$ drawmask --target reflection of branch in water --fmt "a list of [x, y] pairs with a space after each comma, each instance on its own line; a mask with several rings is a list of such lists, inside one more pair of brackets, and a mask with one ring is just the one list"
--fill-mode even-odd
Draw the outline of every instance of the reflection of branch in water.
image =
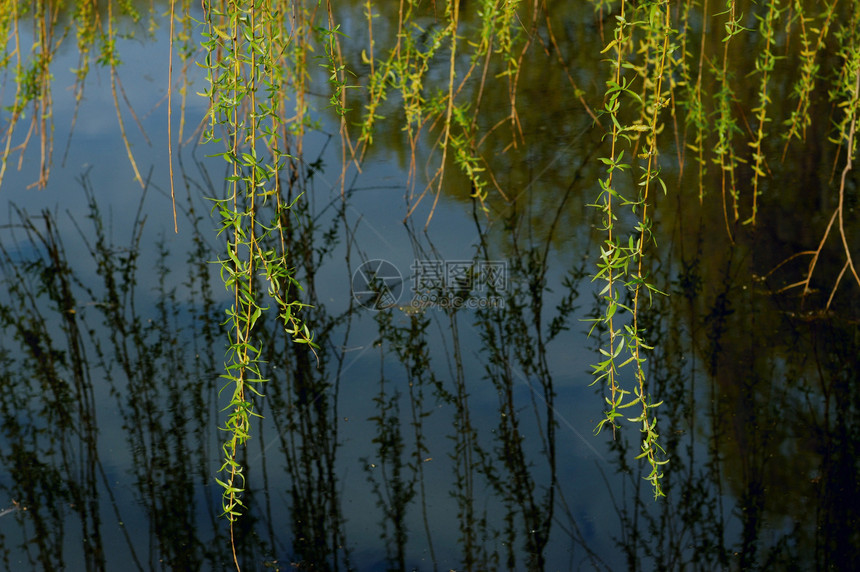
[[[339, 345], [332, 340], [338, 326], [345, 325], [349, 332], [350, 313], [331, 315], [317, 296], [317, 270], [328, 258], [340, 236], [340, 226], [345, 218], [345, 205], [338, 206], [339, 201], [323, 205], [323, 211], [333, 209], [332, 218], [323, 223], [331, 226], [324, 228], [309, 195], [301, 193], [309, 184], [304, 165], [295, 162], [295, 177], [283, 182], [281, 189], [289, 203], [292, 195], [298, 196], [288, 217], [281, 218], [283, 233], [281, 237], [285, 265], [297, 269], [296, 277], [304, 286], [303, 302], [309, 304], [303, 314], [316, 333], [319, 361], [313, 360], [307, 347], [294, 343], [284, 335], [283, 327], [261, 318], [259, 332], [268, 380], [262, 414], [271, 421], [275, 435], [267, 441], [261, 434], [259, 453], [253, 460], [262, 464], [266, 503], [262, 510], [274, 544], [281, 541], [274, 532], [284, 526], [282, 511], [271, 507], [271, 480], [287, 476], [285, 496], [289, 499], [290, 557], [296, 566], [326, 569], [352, 568], [341, 506], [342, 486], [336, 464], [341, 443], [338, 438], [338, 392], [344, 369], [345, 351], [338, 351], [338, 346], [348, 346], [348, 334]], [[269, 449], [278, 444], [281, 456], [273, 456]]]
[[[455, 408], [452, 431], [448, 438], [454, 441], [454, 451], [451, 455], [454, 477], [452, 495], [457, 501], [461, 561], [466, 567], [497, 566], [504, 561], [509, 568], [524, 565], [541, 570], [546, 564], [545, 550], [551, 534], [554, 508], [558, 502], [570, 521], [563, 529], [575, 543], [585, 546], [585, 542], [558, 486], [555, 467], [556, 415], [552, 377], [546, 360], [547, 342], [563, 329], [571, 311], [577, 280], [567, 281], [558, 316], [550, 320], [547, 332], [542, 325], [545, 315], [543, 296], [546, 287], [547, 257], [553, 237], [552, 231], [539, 246], [522, 246], [518, 233], [505, 234], [505, 251], [513, 253], [507, 263], [511, 273], [505, 290], [490, 289], [485, 295], [503, 299], [505, 304], [478, 309], [466, 331], [460, 331], [470, 313], [453, 307], [408, 315], [412, 326], [436, 314], [450, 366], [451, 388], [437, 380], [437, 399]], [[485, 414], [469, 396], [475, 391], [469, 382], [463, 349], [467, 333], [479, 335], [482, 350], [478, 357], [486, 379], [492, 383], [500, 398], [496, 408], [500, 421], [496, 427], [479, 426], [472, 420]], [[443, 259], [431, 243], [424, 248], [425, 235], [418, 239], [413, 232], [411, 236], [416, 259]], [[479, 252], [472, 264], [487, 264], [491, 261], [485, 228], [481, 228], [481, 219], [475, 216], [480, 240]], [[517, 388], [523, 382], [530, 389], [532, 416], [524, 415]], [[562, 420], [603, 461], [603, 456], [566, 421]], [[539, 437], [538, 447], [525, 445], [534, 432]], [[482, 492], [489, 496], [481, 509], [477, 505]], [[538, 450], [543, 462], [536, 464], [533, 456]], [[397, 338], [391, 340], [394, 348], [398, 349]], [[538, 380], [538, 386], [530, 382], [532, 376]], [[592, 562], [596, 562], [595, 554], [589, 552]]]
[[543, 395], [535, 388], [524, 374], [519, 369], [513, 370], [514, 375], [522, 380], [536, 398], [542, 401], [549, 411], [560, 421], [584, 443], [588, 449], [594, 453], [598, 460], [605, 464], [609, 463], [605, 456], [596, 449], [592, 444], [591, 440], [586, 438], [571, 424], [567, 418], [563, 415], [553, 406], [547, 403]]
[[[3, 281], [10, 300], [0, 303], [4, 329], [14, 333], [14, 338], [20, 345], [16, 352], [17, 359], [5, 361], [3, 376], [26, 380], [8, 387], [12, 410], [4, 403], [2, 408], [4, 449], [2, 463], [12, 468], [13, 484], [9, 487], [27, 506], [22, 508], [17, 501], [1, 515], [30, 508], [24, 524], [25, 530], [33, 527], [38, 540], [29, 544], [41, 566], [52, 568], [75, 557], [82, 557], [89, 569], [103, 569], [106, 556], [102, 537], [100, 496], [106, 488], [115, 512], [116, 506], [99, 457], [93, 380], [85, 349], [85, 319], [76, 298], [81, 282], [71, 268], [53, 216], [45, 210], [41, 217], [32, 218], [17, 209], [18, 223], [11, 227], [23, 229], [24, 240], [14, 240], [15, 256], [4, 246], [0, 246]], [[83, 537], [82, 554], [70, 554], [62, 541], [69, 523], [68, 508], [78, 517], [80, 533]], [[21, 244], [27, 245], [35, 252], [20, 256]], [[131, 559], [136, 560], [130, 539], [126, 533]]]
[[12, 506], [4, 510], [0, 511], [0, 518], [1, 518], [7, 515], [15, 512], [19, 510], [27, 511], [26, 507], [21, 507], [17, 501], [12, 500]]

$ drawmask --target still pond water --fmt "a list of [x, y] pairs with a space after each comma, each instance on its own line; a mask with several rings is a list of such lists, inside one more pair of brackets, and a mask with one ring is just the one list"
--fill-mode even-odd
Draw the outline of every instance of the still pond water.
[[[306, 137], [297, 188], [303, 192], [289, 237], [320, 359], [289, 343], [270, 316], [260, 326], [267, 381], [257, 408], [263, 418], [246, 449], [248, 513], [236, 524], [238, 558], [244, 570], [408, 570], [849, 569], [860, 553], [858, 288], [846, 282], [830, 313], [811, 311], [791, 292], [776, 294], [803, 267], [779, 262], [816, 246], [833, 206], [824, 199], [829, 179], [802, 161], [789, 161], [771, 184], [785, 194], [767, 204], [758, 227], [736, 227], [734, 244], [727, 239], [721, 203], [672, 192], [658, 199], [650, 276], [662, 291], [642, 318], [652, 344], [647, 367], [666, 455], [665, 498], [655, 501], [639, 461], [635, 429], [593, 434], [603, 406], [602, 389], [590, 385], [601, 332], [587, 336], [597, 301], [594, 273], [597, 214], [589, 209], [600, 174], [591, 119], [576, 102], [541, 99], [543, 105], [523, 105], [524, 149], [506, 156], [501, 171], [516, 198], [486, 218], [459, 188], [443, 195], [425, 233], [426, 209], [404, 222], [410, 185], [402, 147], [378, 145], [348, 177], [342, 195], [337, 128], [322, 114], [322, 129]], [[2, 188], [0, 335], [0, 566], [9, 570], [230, 570], [233, 564], [216, 474], [221, 464], [223, 312], [231, 304], [213, 264], [221, 250], [205, 197], [223, 194], [223, 163], [192, 143], [177, 152], [179, 234], [173, 234], [164, 143], [164, 41], [123, 46], [123, 86], [153, 144], [129, 130], [146, 189], [135, 182], [119, 135], [107, 72], [91, 76], [66, 158], [57, 157], [46, 189], [26, 189], [38, 175], [38, 155], [26, 154], [21, 170], [10, 167]], [[64, 146], [75, 102], [55, 97], [56, 149]], [[60, 53], [54, 80], [56, 93], [72, 83], [76, 54]], [[836, 254], [819, 269], [825, 298], [842, 262]], [[203, 117], [206, 102], [189, 97], [187, 117]], [[523, 100], [553, 87], [524, 82]], [[676, 165], [664, 173], [686, 185]]]

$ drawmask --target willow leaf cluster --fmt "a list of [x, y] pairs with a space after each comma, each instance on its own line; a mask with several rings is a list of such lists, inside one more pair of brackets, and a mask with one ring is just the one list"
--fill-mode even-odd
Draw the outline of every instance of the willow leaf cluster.
[[[640, 424], [642, 457], [650, 466], [649, 480], [657, 497], [664, 495], [661, 484], [664, 451], [658, 442], [656, 409], [661, 403], [654, 403], [647, 391], [645, 375], [645, 352], [650, 349], [638, 321], [642, 296], [659, 291], [646, 280], [643, 263], [645, 248], [651, 242], [648, 206], [649, 193], [655, 183], [665, 187], [659, 177], [657, 135], [661, 127], [660, 118], [666, 99], [663, 86], [669, 52], [671, 30], [667, 8], [658, 3], [646, 4], [640, 11], [631, 14], [644, 20], [628, 19], [623, 1], [620, 13], [616, 15], [612, 38], [603, 50], [614, 55], [609, 61], [612, 73], [606, 84], [606, 101], [602, 111], [612, 124], [608, 132], [610, 155], [599, 159], [606, 167], [595, 206], [602, 213], [600, 230], [604, 233], [595, 278], [603, 285], [598, 294], [605, 304], [602, 315], [593, 326], [605, 330], [607, 342], [598, 350], [602, 357], [594, 366], [595, 382], [605, 384], [609, 394], [605, 397], [608, 408], [596, 429], [597, 433], [608, 426], [614, 431], [625, 421]], [[640, 177], [632, 196], [624, 194], [618, 180], [624, 172], [632, 169], [634, 157], [629, 154], [644, 133], [645, 138]], [[638, 27], [645, 28], [645, 65], [637, 68], [628, 64], [631, 37]], [[627, 126], [620, 122], [621, 112], [624, 105], [639, 106], [639, 118]], [[627, 71], [631, 67], [640, 74], [647, 74], [641, 95], [636, 91]], [[624, 371], [633, 370], [633, 384], [625, 383]], [[626, 225], [621, 221], [633, 221]]]
[[243, 506], [241, 496], [245, 486], [243, 466], [237, 457], [250, 436], [251, 419], [257, 414], [253, 399], [262, 396], [261, 385], [264, 381], [260, 367], [261, 346], [255, 335], [255, 324], [266, 308], [267, 301], [274, 301], [286, 331], [295, 342], [313, 346], [312, 335], [298, 314], [303, 305], [294, 294], [300, 287], [286, 261], [284, 230], [292, 203], [286, 203], [280, 187], [280, 173], [286, 166], [288, 155], [283, 149], [284, 96], [281, 55], [287, 47], [287, 38], [280, 32], [284, 15], [278, 2], [238, 0], [217, 5], [206, 3], [205, 64], [210, 89], [204, 94], [210, 99], [209, 126], [205, 135], [208, 142], [224, 145], [219, 155], [227, 162], [229, 170], [225, 197], [213, 197], [213, 210], [221, 221], [219, 233], [225, 237], [226, 257], [219, 261], [223, 282], [233, 298], [226, 322], [230, 335], [223, 378], [230, 396], [222, 463], [223, 510], [231, 522], [240, 515]]

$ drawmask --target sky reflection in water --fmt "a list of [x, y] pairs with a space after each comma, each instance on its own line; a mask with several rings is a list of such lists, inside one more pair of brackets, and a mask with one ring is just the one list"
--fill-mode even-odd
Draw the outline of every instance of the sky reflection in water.
[[[592, 435], [603, 405], [599, 391], [589, 386], [597, 341], [586, 337], [594, 302], [589, 237], [593, 215], [577, 205], [564, 207], [582, 215], [579, 226], [547, 230], [546, 218], [562, 200], [554, 183], [589, 158], [593, 142], [585, 136], [554, 154], [532, 156], [510, 171], [526, 192], [516, 206], [489, 221], [462, 200], [444, 196], [425, 235], [421, 215], [404, 225], [406, 176], [387, 151], [372, 153], [342, 202], [334, 168], [301, 180], [308, 199], [293, 231], [295, 263], [313, 309], [307, 315], [321, 342], [320, 361], [288, 343], [270, 317], [260, 327], [269, 380], [259, 407], [264, 418], [247, 449], [249, 514], [237, 525], [244, 567], [289, 569], [292, 562], [339, 569], [614, 569], [845, 566], [856, 554], [857, 355], [856, 302], [849, 301], [833, 321], [799, 313], [793, 301], [752, 277], [767, 273], [781, 230], [765, 225], [733, 246], [719, 238], [721, 218], [693, 214], [693, 204], [660, 205], [658, 251], [651, 271], [671, 297], [658, 297], [646, 317], [655, 346], [648, 375], [661, 400], [660, 427], [670, 459], [664, 500], [653, 502], [626, 436]], [[115, 126], [113, 103], [103, 83], [90, 82], [65, 167], [56, 166], [45, 191], [28, 190], [38, 159], [27, 155], [22, 172], [9, 171], [0, 198], [9, 207], [3, 232], [0, 358], [6, 383], [1, 415], [0, 531], [5, 569], [230, 569], [229, 539], [214, 478], [220, 462], [222, 314], [229, 301], [210, 262], [220, 252], [205, 199], [223, 167], [206, 149], [184, 148], [179, 173], [180, 234], [171, 233], [160, 82], [164, 45], [124, 47], [123, 79], [154, 145], [133, 134], [135, 156], [149, 182], [143, 204]], [[497, 308], [405, 311], [414, 279], [414, 261], [505, 262], [508, 275]], [[395, 306], [378, 312], [360, 308], [351, 294], [354, 270], [371, 258], [390, 261], [404, 276], [404, 290]], [[336, 147], [324, 133], [306, 139], [306, 160], [339, 166]], [[586, 203], [594, 184], [569, 179], [575, 204]], [[72, 108], [58, 96], [55, 121], [60, 134]], [[205, 109], [199, 101], [188, 108], [191, 117]], [[575, 110], [571, 122], [588, 122]]]

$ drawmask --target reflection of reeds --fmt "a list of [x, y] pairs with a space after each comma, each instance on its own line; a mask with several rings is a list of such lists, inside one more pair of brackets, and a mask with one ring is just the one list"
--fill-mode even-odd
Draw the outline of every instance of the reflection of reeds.
[[[18, 349], [5, 349], [4, 379], [18, 381], [5, 384], [10, 397], [2, 403], [3, 429], [3, 463], [10, 468], [11, 483], [2, 487], [25, 508], [16, 515], [27, 535], [32, 534], [35, 542], [22, 545], [32, 565], [50, 569], [64, 566], [64, 537], [68, 534], [81, 534], [84, 540], [82, 557], [88, 569], [105, 569], [105, 549], [102, 538], [100, 496], [106, 475], [99, 459], [93, 381], [86, 357], [84, 328], [73, 291], [78, 285], [71, 272], [52, 215], [46, 211], [32, 220], [24, 211], [17, 211], [18, 226], [23, 232], [17, 245], [31, 245], [35, 252], [22, 256], [0, 243], [0, 264], [9, 298], [0, 303], [0, 318], [6, 331], [12, 332]], [[70, 513], [78, 518], [79, 532], [66, 530]]]
[[[406, 568], [407, 513], [410, 506], [417, 500], [420, 504], [424, 533], [431, 559], [436, 564], [431, 528], [427, 519], [427, 497], [424, 479], [424, 465], [431, 456], [424, 434], [423, 420], [433, 412], [425, 402], [425, 391], [432, 388], [435, 381], [427, 350], [427, 328], [430, 322], [426, 316], [416, 314], [410, 315], [406, 326], [395, 325], [393, 312], [380, 312], [375, 316], [380, 336], [387, 344], [380, 346], [379, 390], [374, 399], [376, 412], [372, 419], [376, 429], [374, 441], [377, 445], [373, 462], [364, 459], [363, 464], [381, 512], [382, 539], [385, 543], [389, 566], [400, 569]], [[406, 371], [386, 374], [384, 364], [387, 351], [393, 351]], [[404, 372], [406, 378], [405, 389], [409, 412], [408, 417], [401, 412], [400, 404], [404, 396], [396, 387], [404, 384], [398, 382]], [[411, 436], [405, 436], [401, 427], [405, 423], [411, 430]]]
[[[138, 216], [129, 246], [119, 248], [107, 235], [87, 178], [83, 179], [92, 225], [90, 230], [77, 226], [96, 275], [85, 276], [67, 260], [54, 216], [47, 212], [36, 219], [19, 210], [17, 224], [24, 236], [12, 236], [17, 252], [2, 240], [2, 270], [9, 299], [0, 303], [0, 316], [7, 331], [14, 332], [18, 350], [5, 349], [17, 358], [4, 360], [4, 378], [25, 380], [8, 386], [11, 399], [2, 403], [4, 463], [10, 465], [12, 482], [2, 487], [26, 509], [15, 514], [36, 541], [20, 549], [46, 570], [75, 564], [75, 559], [84, 558], [83, 570], [107, 569], [106, 558], [122, 554], [136, 569], [198, 569], [207, 562], [215, 569], [224, 556], [213, 549], [212, 539], [221, 537], [215, 508], [199, 485], [211, 479], [211, 420], [217, 409], [214, 401], [212, 299], [202, 242], [189, 269], [187, 285], [201, 303], [190, 308], [167, 282], [169, 253], [162, 244], [155, 270], [155, 307], [140, 307], [141, 295], [137, 290], [143, 219]], [[128, 469], [134, 477], [134, 494], [143, 509], [150, 542], [130, 536], [123, 520], [131, 526], [139, 517], [132, 506], [116, 504], [116, 481], [108, 478], [99, 456], [104, 454], [95, 408], [117, 411], [122, 421], [122, 432], [132, 456]], [[79, 517], [82, 555], [69, 551], [70, 513]], [[127, 546], [104, 546], [105, 527], [121, 530]], [[201, 526], [201, 507], [209, 513], [209, 527]], [[195, 325], [206, 344], [189, 333]], [[105, 382], [113, 398], [105, 395]], [[186, 343], [196, 351], [190, 356]], [[115, 399], [113, 408], [104, 401]]]
[[[523, 541], [525, 545], [525, 565], [530, 569], [544, 569], [545, 551], [554, 514], [556, 493], [556, 428], [553, 381], [546, 363], [546, 346], [544, 342], [542, 298], [547, 261], [535, 250], [530, 249], [509, 258], [509, 290], [503, 293], [505, 301], [504, 308], [489, 307], [476, 313], [486, 356], [485, 368], [487, 380], [495, 386], [499, 397], [499, 423], [494, 433], [497, 444], [483, 453], [482, 471], [500, 499], [504, 499], [505, 511], [503, 535], [507, 549], [504, 555], [506, 567], [516, 567], [517, 556], [510, 548]], [[539, 483], [532, 470], [534, 447], [525, 448], [525, 433], [537, 430], [538, 444], [545, 470], [540, 471], [544, 483]], [[525, 404], [515, 398], [515, 386], [527, 384], [533, 418], [525, 416], [522, 411]], [[514, 244], [517, 251], [521, 246]]]
[[[424, 467], [427, 462], [448, 464], [451, 473], [446, 486], [455, 504], [459, 551], [456, 561], [466, 570], [509, 568], [543, 569], [557, 507], [561, 506], [570, 526], [566, 529], [576, 543], [586, 546], [560, 492], [557, 478], [555, 390], [547, 360], [548, 344], [566, 326], [582, 271], [574, 275], [560, 301], [559, 315], [545, 323], [544, 297], [548, 248], [523, 246], [513, 241], [507, 290], [497, 286], [486, 293], [505, 303], [476, 311], [472, 320], [468, 311], [454, 308], [405, 313], [384, 311], [375, 315], [383, 351], [396, 355], [393, 370], [384, 359], [375, 401], [376, 455], [363, 461], [377, 504], [390, 567], [403, 567], [405, 546], [418, 531], [406, 528], [408, 522], [424, 522], [425, 542], [432, 557], [435, 553], [432, 532], [440, 530], [440, 522], [428, 516]], [[493, 409], [499, 420], [497, 425], [476, 425], [474, 418], [484, 415], [470, 396], [479, 390], [482, 380], [492, 385], [499, 401]], [[442, 341], [449, 364], [447, 377], [432, 363], [434, 321], [443, 335]], [[472, 363], [463, 338], [473, 330], [479, 336], [482, 349], [477, 364]], [[446, 446], [425, 428], [430, 418], [447, 423]], [[477, 366], [485, 372], [483, 379], [472, 378], [467, 372]], [[490, 262], [487, 250], [474, 263]], [[424, 252], [418, 239], [414, 238], [416, 252]], [[440, 449], [447, 451], [447, 459], [440, 457]]]
[[[333, 350], [335, 329], [349, 319], [347, 315], [333, 316], [326, 312], [325, 304], [316, 297], [317, 269], [330, 255], [339, 238], [342, 212], [327, 204], [323, 211], [334, 211], [328, 227], [320, 227], [320, 215], [312, 211], [312, 203], [304, 193], [311, 185], [306, 165], [291, 161], [288, 167], [290, 176], [281, 181], [285, 201], [294, 203], [292, 210], [280, 210], [280, 233], [266, 239], [265, 246], [283, 249], [283, 264], [295, 269], [295, 277], [305, 284], [303, 302], [309, 304], [306, 317], [318, 333], [319, 348], [312, 352], [307, 346], [293, 343], [278, 319], [261, 318], [255, 331], [260, 339], [266, 386], [266, 398], [260, 413], [267, 419], [259, 423], [259, 455], [263, 490], [249, 489], [260, 509], [253, 516], [261, 515], [261, 526], [244, 530], [255, 535], [260, 527], [266, 530], [274, 546], [283, 542], [288, 531], [290, 556], [298, 566], [316, 570], [351, 569], [350, 554], [341, 507], [341, 484], [336, 465], [340, 448], [338, 398], [344, 356]], [[289, 516], [284, 518], [276, 499], [283, 494], [288, 499]], [[292, 284], [284, 278], [276, 294], [285, 297]], [[286, 490], [280, 490], [281, 475], [287, 475]]]
[[775, 298], [749, 278], [749, 245], [725, 244], [724, 248], [705, 251], [702, 245], [718, 224], [710, 220], [678, 237], [678, 247], [654, 274], [673, 278], [673, 297], [659, 299], [641, 315], [641, 325], [660, 341], [648, 366], [649, 378], [666, 401], [679, 405], [660, 413], [665, 445], [673, 459], [664, 476], [666, 499], [653, 504], [643, 490], [642, 471], [628, 462], [636, 441], [624, 432], [614, 445], [618, 475], [627, 484], [615, 486], [615, 510], [623, 530], [617, 542], [631, 570], [706, 568], [711, 569], [842, 569], [857, 557], [855, 528], [843, 524], [857, 518], [852, 499], [857, 497], [858, 487], [842, 485], [848, 465], [857, 470], [856, 426], [856, 390], [843, 384], [856, 376], [856, 351], [856, 324], [842, 320], [808, 322], [779, 308], [786, 301]]

